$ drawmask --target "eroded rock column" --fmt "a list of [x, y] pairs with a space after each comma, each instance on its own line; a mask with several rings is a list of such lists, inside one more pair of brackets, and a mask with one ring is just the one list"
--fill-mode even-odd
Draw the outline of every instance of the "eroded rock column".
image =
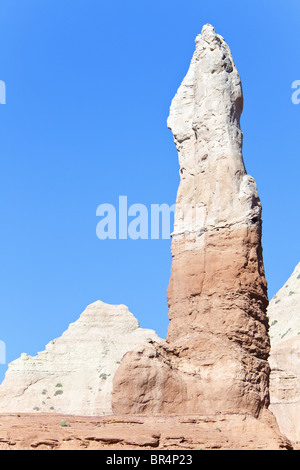
[[172, 131], [178, 152], [181, 178], [177, 196], [174, 232], [172, 236], [172, 266], [168, 293], [169, 315], [170, 323], [165, 344], [148, 344], [127, 354], [115, 376], [113, 399], [114, 413], [182, 413], [249, 412], [256, 416], [269, 404], [269, 366], [267, 361], [269, 353], [268, 323], [266, 309], [268, 304], [261, 245], [261, 206], [254, 179], [246, 173], [242, 152], [243, 138], [240, 125], [243, 102], [241, 81], [228, 46], [222, 37], [217, 34], [212, 26], [206, 25], [196, 40], [196, 49], [187, 74], [173, 99], [167, 125]]

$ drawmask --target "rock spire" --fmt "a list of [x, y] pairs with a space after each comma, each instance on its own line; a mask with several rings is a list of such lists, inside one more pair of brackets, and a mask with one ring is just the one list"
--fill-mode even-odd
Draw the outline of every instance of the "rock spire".
[[206, 25], [196, 40], [196, 48], [188, 71], [171, 104], [168, 127], [172, 130], [179, 157], [180, 183], [177, 195], [174, 230], [171, 249], [173, 257], [170, 282], [167, 292], [170, 322], [166, 342], [161, 344], [151, 343], [126, 354], [114, 379], [113, 407], [114, 413], [184, 413], [246, 412], [256, 416], [269, 405], [269, 365], [267, 361], [270, 349], [266, 311], [268, 303], [261, 244], [261, 205], [254, 179], [246, 173], [242, 152], [243, 135], [240, 126], [240, 118], [243, 107], [243, 96], [240, 78], [227, 43], [210, 25]]

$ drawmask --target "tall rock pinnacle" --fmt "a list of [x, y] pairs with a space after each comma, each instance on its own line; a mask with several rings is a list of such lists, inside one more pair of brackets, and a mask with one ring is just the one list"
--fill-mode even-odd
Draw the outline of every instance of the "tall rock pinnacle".
[[[246, 172], [242, 155], [242, 145], [243, 137], [240, 127], [240, 118], [243, 107], [243, 96], [240, 78], [232, 58], [230, 50], [222, 37], [216, 34], [213, 26], [205, 25], [201, 34], [196, 39], [196, 49], [188, 72], [171, 104], [168, 126], [173, 133], [179, 156], [181, 180], [177, 197], [177, 208], [174, 232], [174, 237], [197, 240], [202, 244], [201, 235], [206, 232], [229, 228], [261, 219], [261, 207], [258, 197], [255, 182]], [[195, 209], [194, 219], [189, 218], [189, 213], [183, 214], [185, 206]]]
[[170, 281], [167, 294], [168, 298], [170, 323], [166, 342], [148, 344], [126, 354], [114, 378], [113, 409], [115, 413], [185, 413], [245, 412], [257, 416], [269, 405], [269, 366], [267, 361], [270, 350], [266, 309], [268, 304], [261, 245], [261, 206], [254, 179], [246, 173], [242, 152], [243, 138], [240, 125], [243, 102], [241, 81], [228, 46], [209, 24], [196, 39], [196, 48], [189, 70], [172, 102], [167, 125], [173, 133], [178, 152], [181, 178], [177, 196], [174, 230], [171, 249], [173, 258]]
[[223, 334], [257, 357], [266, 359], [269, 351], [267, 328], [266, 308], [268, 303], [261, 248], [261, 206], [254, 179], [246, 173], [242, 152], [242, 133], [240, 127], [240, 119], [243, 103], [242, 87], [239, 75], [233, 61], [229, 48], [222, 37], [216, 34], [212, 26], [206, 25], [196, 40], [196, 49], [189, 70], [172, 103], [168, 123], [173, 133], [179, 156], [181, 179], [177, 197], [172, 249], [173, 258], [171, 279], [168, 291], [170, 326], [167, 339], [171, 342], [195, 333], [213, 331], [214, 335]]

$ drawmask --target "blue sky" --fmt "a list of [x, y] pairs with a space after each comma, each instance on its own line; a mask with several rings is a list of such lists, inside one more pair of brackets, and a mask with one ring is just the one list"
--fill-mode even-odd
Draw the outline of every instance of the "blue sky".
[[[87, 305], [98, 299], [114, 304], [126, 304], [139, 320], [141, 326], [154, 329], [164, 338], [168, 327], [166, 290], [169, 282], [171, 260], [169, 240], [99, 240], [96, 236], [96, 207], [103, 203], [117, 204], [120, 195], [127, 195], [129, 204], [174, 204], [179, 181], [177, 155], [172, 136], [166, 125], [170, 103], [188, 68], [194, 49], [194, 40], [204, 24], [211, 23], [229, 44], [242, 79], [245, 102], [241, 125], [244, 135], [244, 157], [247, 170], [256, 180], [263, 207], [263, 238], [264, 258], [270, 298], [283, 285], [299, 260], [299, 139], [300, 107], [291, 103], [292, 82], [300, 79], [300, 5], [298, 0], [275, 1], [163, 0], [140, 1], [64, 0], [2, 0], [0, 20], [0, 79], [6, 82], [6, 105], [0, 105], [1, 250], [0, 339], [6, 343], [7, 363], [18, 357], [23, 352], [34, 355], [52, 339], [61, 335], [70, 323], [76, 320]], [[0, 369], [0, 381], [6, 369], [4, 364]]]

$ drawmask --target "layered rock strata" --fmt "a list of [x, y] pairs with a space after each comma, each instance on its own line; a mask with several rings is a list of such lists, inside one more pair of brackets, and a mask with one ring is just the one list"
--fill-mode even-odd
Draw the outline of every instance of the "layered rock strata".
[[50, 342], [43, 351], [34, 357], [24, 354], [10, 364], [4, 380], [0, 388], [0, 412], [4, 413], [11, 412], [32, 413], [37, 412], [58, 413], [78, 415], [102, 415], [111, 413], [111, 398], [113, 377], [125, 353], [139, 344], [147, 341], [160, 340], [154, 331], [140, 328], [138, 321], [125, 305], [110, 305], [97, 301], [87, 307], [78, 320], [70, 325], [62, 336]]
[[[181, 455], [181, 465], [189, 464], [190, 460], [189, 455], [190, 450], [270, 450], [291, 449], [292, 447], [288, 440], [281, 436], [273, 429], [265, 423], [260, 422], [249, 415], [245, 417], [233, 414], [226, 416], [125, 416], [81, 417], [60, 415], [39, 414], [5, 415], [1, 414], [0, 439], [0, 450], [110, 450], [112, 458], [115, 451], [134, 450], [150, 450], [155, 454], [157, 450], [178, 450], [174, 455], [174, 463], [178, 462], [179, 455]], [[165, 455], [167, 465], [172, 463], [172, 453]], [[187, 457], [181, 454], [184, 450]]]
[[174, 230], [171, 249], [173, 258], [168, 292], [169, 316], [170, 321], [166, 343], [148, 343], [126, 354], [114, 378], [113, 409], [115, 413], [133, 413], [194, 414], [245, 412], [256, 416], [269, 405], [269, 365], [267, 361], [270, 349], [266, 311], [268, 303], [261, 244], [261, 205], [254, 179], [246, 173], [242, 153], [243, 135], [239, 124], [244, 102], [241, 81], [229, 48], [224, 39], [208, 24], [196, 39], [196, 48], [188, 72], [171, 104], [168, 127], [172, 130], [179, 157], [180, 181], [177, 197]]
[[270, 303], [268, 310], [268, 314], [270, 321], [271, 352], [269, 360], [271, 368], [270, 385], [270, 409], [276, 417], [277, 421], [282, 432], [293, 442], [300, 442], [300, 262], [291, 276], [285, 284], [273, 298]]

